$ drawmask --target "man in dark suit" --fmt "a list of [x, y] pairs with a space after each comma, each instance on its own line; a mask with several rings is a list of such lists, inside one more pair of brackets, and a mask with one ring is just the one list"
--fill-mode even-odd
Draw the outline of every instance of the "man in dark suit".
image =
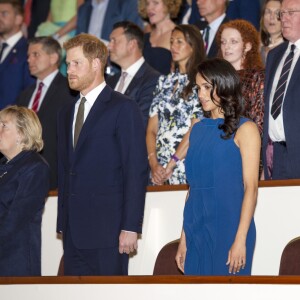
[[283, 0], [280, 15], [282, 26], [282, 32], [284, 37], [287, 41], [270, 51], [267, 58], [266, 69], [265, 90], [264, 94], [265, 100], [264, 126], [263, 137], [263, 153], [264, 175], [265, 179], [285, 179], [300, 178], [300, 103], [299, 99], [300, 91], [300, 61], [299, 57], [300, 47], [300, 0]]
[[107, 82], [111, 87], [133, 99], [139, 106], [143, 115], [145, 127], [147, 126], [150, 106], [153, 98], [153, 93], [160, 73], [155, 70], [146, 62], [142, 55], [144, 39], [144, 35], [142, 30], [138, 26], [131, 22], [127, 21], [123, 21], [115, 24], [113, 28], [108, 46], [111, 61], [120, 66], [123, 72], [107, 78]]
[[94, 35], [100, 38], [100, 39], [108, 41], [110, 33], [112, 32], [113, 26], [116, 22], [127, 20], [131, 21], [141, 27], [143, 26], [143, 22], [138, 13], [137, 4], [137, 0], [101, 0], [103, 1], [95, 0], [86, 0], [79, 8], [77, 16], [77, 33], [89, 33]]
[[148, 165], [142, 116], [137, 104], [129, 98], [112, 90], [104, 81], [104, 69], [107, 57], [107, 48], [97, 37], [87, 34], [80, 34], [65, 43], [69, 85], [73, 89], [80, 91], [80, 97], [76, 103], [65, 107], [59, 114], [58, 121], [58, 150], [59, 172], [58, 218], [57, 231], [63, 232], [64, 254], [64, 269], [65, 275], [128, 275], [128, 254], [137, 248], [137, 235], [141, 230], [147, 180]]
[[216, 57], [218, 53], [218, 46], [216, 40], [216, 34], [220, 26], [224, 23], [230, 21], [226, 16], [225, 12], [227, 7], [229, 3], [229, 0], [197, 0], [197, 4], [200, 15], [204, 18], [206, 22], [205, 26], [203, 26], [204, 22], [200, 20], [194, 24], [198, 26], [202, 33], [205, 45], [207, 57], [212, 58]]
[[[259, 30], [260, 13], [261, 7], [261, 2], [266, 0], [230, 0], [226, 12], [226, 16], [231, 20], [238, 19], [242, 19], [246, 20], [250, 22]], [[189, 20], [189, 24], [195, 24], [201, 17], [197, 5], [197, 0], [192, 0], [191, 10], [191, 14]]]
[[[17, 104], [31, 108], [36, 111], [42, 125], [43, 131], [44, 148], [41, 153], [49, 164], [51, 172], [50, 189], [57, 189], [57, 138], [56, 134], [57, 130], [57, 113], [63, 106], [69, 103], [75, 103], [75, 96], [77, 93], [72, 93], [69, 88], [67, 80], [58, 70], [60, 64], [62, 52], [60, 45], [56, 40], [51, 37], [37, 37], [30, 40], [28, 51], [28, 62], [31, 75], [37, 78], [37, 83], [29, 87], [20, 94], [17, 100]], [[37, 95], [41, 96], [37, 99]], [[42, 83], [42, 88], [39, 88]]]
[[0, 0], [0, 110], [10, 104], [14, 104], [19, 93], [27, 87], [35, 82], [35, 79], [29, 73], [27, 61], [27, 40], [22, 36], [21, 28], [23, 21], [23, 8], [21, 4], [18, 0]]

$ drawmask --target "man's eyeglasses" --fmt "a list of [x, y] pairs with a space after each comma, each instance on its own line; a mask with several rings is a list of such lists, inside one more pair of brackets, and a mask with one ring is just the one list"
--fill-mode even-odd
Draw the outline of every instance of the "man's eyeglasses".
[[280, 20], [286, 15], [288, 17], [293, 17], [295, 13], [300, 12], [300, 10], [285, 10], [287, 11], [281, 10], [283, 11], [279, 11], [277, 15], [278, 19]]

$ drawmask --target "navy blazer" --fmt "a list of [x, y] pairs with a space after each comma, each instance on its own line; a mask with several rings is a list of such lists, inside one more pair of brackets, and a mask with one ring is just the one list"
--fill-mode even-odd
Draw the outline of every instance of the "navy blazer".
[[35, 82], [35, 79], [30, 75], [28, 67], [27, 58], [27, 41], [23, 36], [11, 50], [4, 60], [0, 65], [0, 110], [10, 104], [14, 104], [20, 92]]
[[35, 152], [31, 151], [23, 151], [6, 164], [6, 159], [2, 158], [0, 162], [0, 276], [36, 276], [41, 275], [41, 226], [42, 214], [49, 187], [49, 168], [47, 164], [41, 156]]
[[73, 148], [72, 129], [74, 110], [75, 105], [68, 105], [59, 113], [58, 122], [58, 151], [59, 173], [58, 217], [57, 230], [65, 232], [67, 226], [69, 226], [74, 244], [78, 249], [90, 249], [114, 247], [119, 246], [119, 235], [122, 230], [141, 232], [146, 188], [148, 177], [148, 167], [144, 128], [140, 111], [136, 103], [130, 99], [106, 86], [95, 101], [83, 126], [75, 150]]
[[[37, 114], [41, 123], [43, 130], [44, 149], [40, 152], [49, 164], [51, 172], [50, 183], [50, 189], [57, 189], [57, 113], [62, 107], [70, 103], [75, 103], [78, 93], [70, 90], [67, 79], [62, 74], [58, 72], [49, 87]], [[34, 84], [21, 93], [16, 101], [17, 105], [28, 107], [30, 100], [35, 89], [36, 85]]]
[[[129, 85], [124, 94], [134, 100], [139, 106], [143, 115], [144, 124], [146, 129], [147, 125], [149, 116], [149, 111], [153, 98], [153, 93], [155, 89], [160, 73], [154, 69], [146, 62], [144, 62], [135, 75]], [[117, 73], [117, 74], [106, 79], [107, 83], [114, 89], [119, 80], [121, 73]]]
[[[299, 99], [300, 91], [300, 59], [298, 59], [292, 74], [287, 88], [283, 105], [283, 119], [287, 150], [287, 158], [289, 162], [288, 168], [289, 178], [286, 179], [300, 178], [300, 103]], [[265, 178], [269, 180], [266, 161], [266, 152], [268, 141], [269, 120], [270, 106], [270, 95], [276, 71], [281, 60], [287, 48], [289, 43], [285, 42], [274, 48], [268, 53], [266, 65], [266, 72], [264, 96], [265, 102], [264, 124], [263, 133], [263, 158]]]
[[[102, 32], [99, 38], [109, 40], [109, 37], [113, 29], [113, 25], [118, 22], [126, 20], [131, 21], [139, 26], [143, 29], [143, 22], [138, 13], [137, 5], [137, 0], [109, 0], [103, 23]], [[92, 8], [91, 0], [87, 0], [79, 7], [77, 15], [77, 23], [76, 34], [88, 32], [91, 15], [93, 7]]]

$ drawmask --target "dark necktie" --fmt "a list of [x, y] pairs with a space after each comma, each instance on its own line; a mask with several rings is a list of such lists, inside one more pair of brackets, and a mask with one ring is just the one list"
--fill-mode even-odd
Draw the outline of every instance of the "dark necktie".
[[44, 85], [43, 82], [40, 82], [38, 86], [38, 89], [35, 95], [32, 106], [32, 110], [35, 112], [38, 112], [41, 96], [42, 90]]
[[80, 133], [80, 132], [82, 128], [84, 121], [84, 113], [86, 98], [84, 97], [82, 97], [80, 103], [77, 114], [76, 119], [74, 133], [74, 147], [75, 149]]
[[204, 38], [205, 48], [207, 51], [209, 43], [209, 38], [210, 26], [206, 26], [205, 31], [205, 36]]
[[0, 64], [1, 62], [1, 61], [4, 50], [8, 45], [6, 42], [3, 42], [1, 47], [0, 54]]
[[271, 109], [271, 114], [274, 120], [277, 118], [281, 111], [282, 103], [283, 103], [284, 95], [285, 90], [287, 81], [291, 67], [294, 55], [295, 44], [291, 44], [290, 52], [286, 58], [284, 62], [284, 63], [280, 76], [275, 92]]
[[126, 76], [129, 74], [126, 72], [122, 72], [119, 85], [117, 89], [118, 92], [122, 92], [122, 91], [124, 87]]

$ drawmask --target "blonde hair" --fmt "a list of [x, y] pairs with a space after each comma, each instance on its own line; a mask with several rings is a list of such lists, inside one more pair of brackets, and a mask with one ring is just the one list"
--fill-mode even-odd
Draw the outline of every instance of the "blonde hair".
[[[167, 10], [167, 11], [170, 15], [171, 20], [172, 19], [176, 18], [179, 12], [180, 7], [182, 3], [182, 0], [162, 0], [163, 4], [166, 6]], [[140, 16], [144, 19], [148, 19], [147, 10], [146, 8], [147, 4], [147, 0], [139, 0], [138, 3], [138, 9]]]
[[107, 48], [103, 42], [102, 42], [96, 37], [90, 34], [82, 33], [83, 34], [79, 34], [65, 42], [63, 46], [66, 51], [73, 48], [78, 47], [82, 47], [84, 56], [91, 62], [93, 59], [98, 58], [100, 61], [102, 66], [102, 70], [104, 73], [104, 66], [105, 66], [107, 62], [108, 52]]
[[42, 127], [38, 117], [35, 112], [28, 108], [14, 105], [15, 106], [9, 106], [0, 111], [0, 119], [7, 116], [11, 117], [15, 122], [18, 131], [21, 135], [22, 140], [20, 141], [23, 145], [22, 149], [25, 150], [41, 151], [43, 147], [42, 132]]

